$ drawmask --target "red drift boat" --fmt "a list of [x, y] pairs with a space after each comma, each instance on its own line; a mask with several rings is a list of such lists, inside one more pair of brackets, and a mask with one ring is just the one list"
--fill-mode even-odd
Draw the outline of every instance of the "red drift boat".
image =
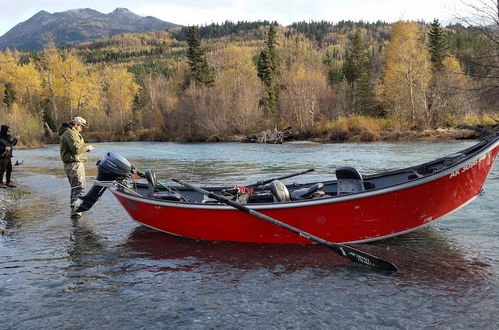
[[[340, 243], [364, 243], [403, 234], [427, 225], [467, 204], [481, 193], [483, 185], [499, 151], [499, 137], [497, 134], [463, 151], [423, 164], [399, 170], [364, 176], [351, 167], [341, 167], [336, 169], [337, 180], [302, 184], [284, 185], [278, 180], [258, 183], [249, 187], [228, 188], [224, 187], [205, 187], [204, 189], [272, 218], [328, 241]], [[197, 191], [191, 185], [171, 187], [155, 180], [154, 173], [146, 171], [147, 183], [135, 183], [131, 178], [132, 165], [123, 157], [114, 153], [108, 153], [97, 163], [99, 171], [96, 184], [83, 199], [77, 211], [87, 211], [108, 187], [134, 220], [148, 227], [171, 234], [197, 239], [263, 243], [311, 243], [309, 239], [267, 222], [256, 219], [253, 215], [245, 213]], [[298, 175], [304, 171], [286, 177]]]
[[[341, 167], [336, 169], [337, 179], [303, 184], [284, 185], [278, 180], [270, 180], [246, 187], [231, 188], [223, 187], [206, 187], [202, 190], [177, 180], [184, 185], [171, 187], [157, 181], [153, 172], [149, 170], [144, 174], [148, 182], [137, 183], [132, 180], [132, 166], [123, 156], [109, 152], [97, 163], [99, 172], [96, 184], [82, 200], [78, 211], [89, 210], [105, 189], [109, 188], [134, 220], [148, 227], [171, 234], [197, 239], [263, 243], [311, 243], [310, 236], [301, 235], [302, 231], [330, 242], [343, 243], [363, 243], [400, 235], [430, 224], [470, 202], [482, 192], [482, 187], [499, 151], [499, 132], [467, 149], [427, 163], [403, 169], [372, 175], [362, 175], [352, 167]], [[299, 228], [298, 232], [258, 219], [249, 211], [278, 221], [293, 228]], [[305, 171], [277, 179], [282, 179], [304, 173]], [[222, 195], [222, 200], [213, 199]]]
[[430, 224], [470, 202], [482, 192], [482, 187], [499, 152], [499, 132], [471, 147], [436, 160], [408, 168], [371, 175], [362, 175], [352, 167], [347, 166], [336, 168], [336, 180], [302, 184], [284, 185], [280, 180], [308, 172], [312, 169], [243, 187], [196, 187], [177, 179], [172, 180], [182, 185], [173, 187], [157, 181], [153, 171], [138, 172], [148, 180], [143, 183], [134, 182], [132, 173], [136, 172], [126, 158], [116, 153], [108, 153], [97, 162], [98, 170], [97, 181], [87, 194], [81, 198], [76, 206], [78, 212], [88, 211], [108, 187], [134, 220], [148, 227], [171, 234], [195, 239], [263, 243], [320, 243], [352, 261], [383, 270], [396, 271], [396, 265], [342, 243], [363, 243], [400, 235]]

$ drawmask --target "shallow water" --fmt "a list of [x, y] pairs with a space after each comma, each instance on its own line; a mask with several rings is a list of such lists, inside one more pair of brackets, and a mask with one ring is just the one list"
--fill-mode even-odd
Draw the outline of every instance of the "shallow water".
[[[23, 165], [14, 167], [14, 178], [19, 184], [16, 206], [6, 213], [0, 224], [8, 232], [0, 238], [0, 308], [2, 312], [1, 328], [126, 328], [163, 328], [194, 329], [217, 328], [249, 329], [408, 328], [497, 329], [499, 322], [499, 221], [499, 167], [496, 163], [484, 187], [486, 194], [434, 225], [407, 235], [371, 244], [362, 245], [358, 248], [395, 263], [399, 269], [395, 274], [388, 274], [353, 264], [322, 246], [240, 244], [223, 242], [205, 242], [178, 238], [144, 228], [132, 220], [109, 192], [105, 193], [92, 210], [77, 222], [68, 217], [69, 186], [63, 172], [56, 144], [43, 149], [15, 151], [14, 160], [24, 160]], [[245, 184], [313, 167], [316, 171], [285, 182], [306, 181], [321, 178], [333, 178], [335, 166], [352, 165], [365, 174], [413, 165], [449, 154], [470, 146], [474, 142], [440, 142], [352, 144], [293, 143], [282, 145], [238, 144], [113, 143], [97, 144], [87, 165], [89, 184], [96, 176], [95, 162], [107, 151], [119, 152], [140, 169], [152, 168], [163, 181], [175, 177], [196, 183]]]

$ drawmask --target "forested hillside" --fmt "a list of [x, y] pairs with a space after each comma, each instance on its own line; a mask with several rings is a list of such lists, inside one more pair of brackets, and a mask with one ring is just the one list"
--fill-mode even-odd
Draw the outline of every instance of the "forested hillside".
[[208, 26], [179, 28], [165, 31], [122, 35], [61, 49], [48, 42], [43, 51], [28, 53], [6, 51], [0, 53], [0, 68], [1, 122], [10, 124], [22, 135], [36, 142], [54, 132], [61, 123], [76, 115], [87, 117], [93, 138], [110, 139], [148, 139], [182, 141], [204, 141], [237, 140], [270, 129], [292, 127], [301, 139], [313, 137], [329, 140], [345, 140], [354, 136], [358, 140], [374, 140], [397, 137], [408, 131], [454, 126], [462, 122], [474, 123], [498, 120], [497, 74], [498, 43], [474, 27], [457, 25], [442, 27], [437, 20], [430, 24], [400, 21], [394, 24], [355, 22], [300, 22], [284, 28], [273, 21], [213, 24]]
[[179, 26], [173, 23], [165, 22], [153, 17], [142, 17], [131, 12], [125, 8], [117, 8], [109, 14], [104, 14], [92, 9], [85, 8], [83, 9], [76, 9], [53, 13], [42, 10], [27, 20], [16, 25], [5, 34], [0, 36], [0, 50], [4, 50], [8, 48], [22, 50], [39, 50], [43, 49], [44, 40], [50, 35], [54, 40], [55, 44], [61, 46], [92, 40], [110, 37], [118, 34], [144, 32], [162, 30]]

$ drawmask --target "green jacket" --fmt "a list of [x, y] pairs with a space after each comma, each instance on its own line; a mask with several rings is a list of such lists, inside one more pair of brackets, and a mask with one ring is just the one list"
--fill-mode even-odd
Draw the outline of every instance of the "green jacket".
[[84, 139], [77, 130], [71, 127], [62, 127], [59, 131], [60, 137], [60, 153], [62, 161], [66, 163], [71, 162], [85, 162], [88, 157], [86, 153], [88, 146], [84, 143]]

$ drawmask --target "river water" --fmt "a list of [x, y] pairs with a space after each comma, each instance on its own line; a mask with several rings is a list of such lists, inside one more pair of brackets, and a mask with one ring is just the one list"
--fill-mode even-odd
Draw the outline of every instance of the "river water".
[[[388, 274], [352, 263], [320, 245], [270, 245], [196, 241], [174, 237], [147, 229], [134, 222], [108, 191], [91, 210], [76, 222], [68, 217], [69, 186], [63, 172], [56, 144], [38, 150], [14, 150], [14, 161], [23, 161], [22, 165], [14, 167], [13, 177], [19, 186], [8, 197], [11, 203], [0, 222], [6, 233], [0, 237], [0, 329], [60, 328], [107, 329], [167, 328], [182, 329], [407, 329], [432, 328], [443, 329], [497, 329], [499, 322], [499, 167], [496, 163], [484, 187], [486, 194], [430, 227], [396, 238], [357, 247], [398, 265], [399, 272]], [[209, 144], [143, 143], [98, 143], [87, 164], [87, 174], [90, 185], [96, 174], [95, 162], [107, 151], [119, 152], [140, 169], [152, 168], [165, 181], [175, 177], [197, 184], [245, 184], [313, 167], [315, 172], [284, 181], [289, 182], [333, 178], [335, 166], [352, 165], [365, 174], [414, 165], [455, 152], [472, 145], [473, 141], [346, 144], [295, 143], [276, 145], [225, 143]]]

